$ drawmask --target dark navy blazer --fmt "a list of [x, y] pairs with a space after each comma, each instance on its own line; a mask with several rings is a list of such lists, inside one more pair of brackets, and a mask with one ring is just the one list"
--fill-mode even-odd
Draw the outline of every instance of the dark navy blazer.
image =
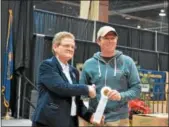
[[37, 106], [34, 113], [32, 120], [33, 123], [40, 123], [48, 126], [49, 127], [77, 127], [78, 125], [78, 117], [76, 116], [74, 117], [70, 116], [71, 108], [71, 98], [72, 96], [76, 96], [77, 113], [78, 116], [80, 116], [86, 120], [89, 121], [92, 114], [92, 112], [88, 111], [87, 110], [83, 103], [80, 99], [80, 95], [84, 95], [87, 96], [88, 94], [88, 89], [86, 85], [84, 84], [78, 84], [79, 77], [79, 73], [78, 72], [74, 67], [70, 66], [69, 65], [70, 71], [70, 75], [73, 82], [73, 84], [69, 84], [68, 80], [65, 75], [62, 71], [62, 68], [56, 57], [53, 56], [52, 58], [43, 61], [40, 66], [39, 69], [38, 80], [39, 98], [38, 96]]

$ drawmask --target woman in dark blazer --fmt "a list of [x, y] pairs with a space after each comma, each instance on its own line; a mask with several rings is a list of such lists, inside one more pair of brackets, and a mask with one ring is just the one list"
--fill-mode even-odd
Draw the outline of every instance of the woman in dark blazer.
[[[80, 98], [81, 95], [88, 96], [92, 98], [96, 96], [96, 94], [95, 87], [84, 84], [78, 84], [79, 78], [79, 74], [77, 70], [73, 67], [68, 64], [68, 61], [72, 58], [74, 54], [75, 44], [75, 39], [73, 35], [71, 33], [67, 32], [60, 32], [55, 35], [55, 36], [52, 43], [52, 50], [54, 54], [52, 58], [45, 60], [40, 64], [38, 76], [38, 85], [39, 95], [36, 108], [32, 119], [32, 126], [35, 127], [44, 127], [42, 126], [51, 127], [77, 127], [78, 125], [78, 116], [82, 117], [83, 118], [88, 122], [92, 122], [92, 118], [93, 112], [89, 111], [84, 105], [81, 99]], [[74, 99], [75, 105], [74, 109], [75, 115], [71, 115], [71, 109], [73, 101], [72, 102], [72, 97], [76, 97]], [[65, 70], [68, 69], [68, 71]]]

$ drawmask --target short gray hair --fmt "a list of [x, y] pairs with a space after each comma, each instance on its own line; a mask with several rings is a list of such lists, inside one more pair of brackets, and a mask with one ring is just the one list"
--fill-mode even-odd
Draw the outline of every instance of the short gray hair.
[[65, 31], [61, 31], [63, 32], [59, 32], [55, 34], [53, 39], [52, 42], [52, 51], [54, 55], [55, 53], [53, 49], [53, 44], [60, 45], [62, 39], [68, 37], [66, 38], [70, 38], [74, 40], [75, 40], [75, 38], [73, 34], [69, 32]]

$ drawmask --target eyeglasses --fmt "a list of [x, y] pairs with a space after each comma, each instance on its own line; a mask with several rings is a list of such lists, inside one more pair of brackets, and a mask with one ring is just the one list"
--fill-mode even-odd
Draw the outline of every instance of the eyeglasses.
[[74, 50], [77, 48], [76, 46], [67, 44], [61, 44], [59, 45], [65, 48], [70, 48]]

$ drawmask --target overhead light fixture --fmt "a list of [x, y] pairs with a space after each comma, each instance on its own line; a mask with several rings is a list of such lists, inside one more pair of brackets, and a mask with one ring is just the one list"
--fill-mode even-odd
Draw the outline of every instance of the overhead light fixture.
[[164, 10], [165, 9], [161, 9], [159, 15], [159, 16], [163, 16], [161, 17], [166, 16], [166, 14]]
[[130, 20], [128, 19], [132, 19], [130, 17], [126, 16], [125, 19]]
[[140, 29], [142, 27], [139, 25], [137, 25], [137, 28]]

